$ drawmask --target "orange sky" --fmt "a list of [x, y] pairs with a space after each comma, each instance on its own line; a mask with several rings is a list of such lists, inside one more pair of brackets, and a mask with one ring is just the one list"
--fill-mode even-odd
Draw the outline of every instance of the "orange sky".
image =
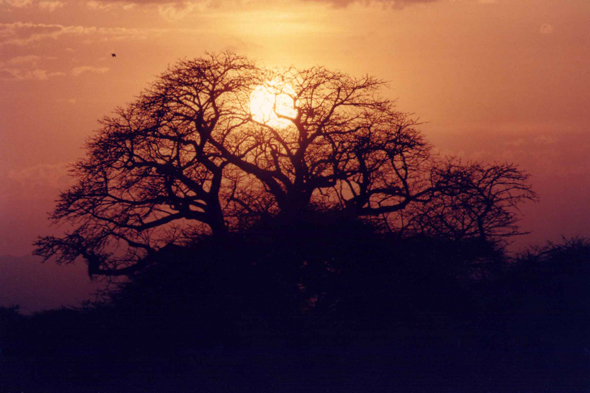
[[516, 242], [518, 247], [576, 235], [590, 235], [590, 37], [590, 0], [407, 0], [403, 1], [297, 0], [214, 0], [174, 2], [167, 0], [131, 1], [31, 0], [0, 0], [0, 255], [29, 255], [36, 235], [50, 233], [45, 213], [51, 209], [58, 190], [67, 186], [66, 165], [84, 154], [82, 144], [97, 126], [96, 120], [134, 98], [147, 84], [179, 58], [200, 56], [206, 51], [234, 50], [270, 66], [278, 65], [304, 67], [319, 64], [356, 75], [371, 74], [391, 82], [386, 94], [397, 99], [399, 110], [414, 113], [427, 123], [421, 129], [442, 153], [458, 154], [466, 159], [512, 161], [533, 175], [532, 182], [542, 202], [525, 206], [522, 228], [534, 232]]

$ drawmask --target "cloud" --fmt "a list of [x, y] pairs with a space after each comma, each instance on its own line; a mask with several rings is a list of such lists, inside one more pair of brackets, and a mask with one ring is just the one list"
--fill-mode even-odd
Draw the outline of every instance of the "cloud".
[[63, 36], [86, 36], [97, 35], [102, 36], [102, 41], [112, 40], [119, 41], [140, 40], [147, 39], [150, 35], [163, 33], [164, 29], [145, 29], [123, 28], [98, 28], [94, 26], [67, 26], [56, 24], [28, 23], [17, 22], [12, 23], [0, 23], [0, 46], [7, 45], [17, 45], [22, 46], [48, 39], [57, 39]]
[[32, 79], [43, 80], [47, 80], [50, 78], [49, 77], [46, 70], [37, 69], [30, 71], [26, 71], [24, 79]]
[[31, 70], [14, 68], [4, 68], [0, 70], [0, 80], [12, 80], [16, 81], [29, 80], [34, 80], [45, 81], [51, 78], [56, 77], [61, 77], [67, 75], [62, 72], [50, 72], [46, 70], [40, 69], [35, 69]]
[[551, 145], [556, 143], [560, 140], [552, 136], [542, 135], [537, 137], [534, 140], [535, 143], [540, 144], [547, 145]]
[[365, 4], [374, 3], [388, 5], [392, 6], [396, 8], [403, 8], [407, 6], [421, 4], [434, 3], [440, 0], [304, 0], [307, 1], [312, 1], [330, 4], [337, 7], [345, 7], [352, 4], [357, 3]]
[[112, 1], [106, 0], [100, 1], [102, 0], [90, 0], [85, 3], [87, 7], [93, 10], [97, 10], [108, 11], [114, 9], [115, 7], [119, 7], [125, 10], [129, 10], [134, 9], [136, 5], [141, 4], [150, 3], [150, 1], [146, 1], [132, 0], [128, 1], [126, 0], [116, 1], [118, 0]]
[[0, 80], [14, 80], [16, 79], [12, 73], [5, 69], [1, 69], [0, 67]]
[[194, 3], [195, 4], [201, 3], [203, 1], [185, 0], [90, 0], [86, 3], [92, 3], [92, 7], [96, 7], [98, 8], [110, 5], [111, 4], [139, 4], [137, 5], [146, 4], [154, 4], [167, 5], [165, 4], [175, 5], [181, 7], [187, 6]]
[[41, 57], [36, 55], [28, 55], [24, 56], [20, 56], [12, 58], [6, 62], [0, 63], [0, 67], [17, 66], [28, 65], [33, 66], [37, 65]]
[[109, 11], [116, 9], [130, 10], [139, 5], [150, 6], [157, 6], [157, 11], [165, 20], [172, 21], [180, 20], [190, 13], [195, 10], [203, 10], [212, 4], [213, 1], [220, 2], [225, 0], [136, 0], [90, 0], [86, 2], [86, 6], [92, 10]]
[[[207, 0], [90, 0], [89, 2], [100, 4], [104, 6], [115, 4], [122, 4], [155, 5], [153, 4], [169, 7], [174, 7], [178, 10], [183, 10], [188, 8], [192, 9], [197, 8], [203, 8], [212, 5], [221, 3], [226, 0], [215, 0], [211, 1]], [[304, 0], [307, 1], [314, 1], [327, 3], [331, 3], [338, 6], [345, 6], [356, 2], [365, 3], [374, 2], [387, 3], [401, 7], [413, 4], [421, 4], [435, 2], [441, 0]], [[246, 1], [248, 4], [250, 1]]]
[[[105, 11], [110, 11], [116, 9], [130, 10], [138, 6], [142, 6], [157, 5], [159, 14], [165, 19], [171, 21], [179, 20], [194, 10], [202, 10], [209, 7], [218, 5], [230, 0], [85, 0], [80, 2], [92, 10]], [[366, 4], [373, 3], [377, 3], [392, 6], [396, 8], [401, 8], [412, 5], [434, 3], [442, 0], [302, 0], [310, 2], [319, 2], [333, 5], [337, 7], [345, 7], [354, 3]], [[38, 4], [41, 9], [52, 11], [65, 5], [65, 1], [53, 0], [42, 0]], [[24, 7], [32, 4], [32, 0], [0, 0], [0, 4], [3, 2], [18, 7]], [[472, 0], [485, 4], [498, 2], [496, 0]], [[246, 3], [251, 3], [251, 0], [241, 0]]]
[[75, 105], [77, 104], [77, 100], [74, 98], [71, 98], [67, 99], [56, 99], [55, 102], [61, 103], [65, 103], [73, 105]]
[[0, 172], [0, 199], [7, 198], [20, 198], [33, 195], [42, 190], [47, 190], [47, 188], [56, 189], [64, 189], [72, 185], [73, 179], [67, 174], [72, 163], [68, 162], [62, 162], [54, 164], [43, 164]]
[[[195, 9], [201, 10], [210, 6], [215, 6], [229, 0], [91, 0], [86, 3], [93, 9], [110, 9], [116, 5], [121, 4], [154, 5], [158, 5], [158, 10], [161, 16], [166, 19], [172, 21], [180, 19]], [[351, 4], [356, 3], [366, 4], [373, 3], [378, 3], [390, 5], [396, 8], [402, 8], [406, 6], [417, 4], [424, 4], [442, 1], [440, 0], [304, 0], [302, 1], [327, 3], [339, 7], [345, 7]], [[251, 3], [251, 1], [245, 0], [244, 3]]]
[[148, 39], [151, 35], [155, 34], [159, 34], [166, 30], [162, 29], [146, 29], [124, 28], [100, 28], [95, 32], [103, 37], [100, 39], [103, 41], [126, 41], [143, 40]]
[[91, 9], [94, 10], [108, 10], [112, 9], [112, 5], [108, 3], [97, 1], [92, 0], [86, 2], [86, 6]]
[[46, 70], [38, 68], [38, 64], [42, 57], [35, 55], [27, 55], [25, 56], [20, 56], [12, 58], [4, 62], [0, 62], [0, 80], [13, 80], [17, 81], [26, 80], [37, 80], [44, 81], [54, 77], [65, 76], [65, 73], [61, 72], [50, 72]]
[[19, 22], [15, 22], [13, 23], [0, 23], [0, 45], [14, 44], [17, 45], [23, 45], [49, 38], [56, 38], [67, 31], [64, 26], [55, 24], [27, 23]]
[[47, 186], [57, 188], [61, 186], [67, 186], [72, 182], [68, 175], [68, 171], [71, 164], [70, 162], [63, 162], [55, 164], [43, 164], [17, 169], [12, 169], [8, 171], [6, 178], [17, 183], [17, 184], [29, 186]]
[[543, 24], [540, 29], [540, 34], [545, 35], [549, 35], [553, 33], [555, 29], [554, 28], [552, 25], [548, 24]]
[[42, 1], [38, 3], [40, 9], [47, 10], [47, 11], [52, 12], [59, 8], [63, 7], [66, 4], [60, 1]]
[[103, 74], [111, 70], [107, 67], [102, 67], [84, 66], [80, 66], [82, 67], [77, 67], [72, 70], [72, 75], [77, 76], [81, 75], [83, 73], [88, 72], [92, 73]]
[[[478, 145], [488, 155], [478, 158], [485, 161], [508, 161], [517, 162], [524, 168], [536, 174], [569, 175], [590, 174], [590, 143], [586, 142], [586, 130], [576, 131], [557, 129], [540, 131], [536, 133], [522, 133], [518, 130], [515, 135], [508, 135], [501, 133], [495, 135], [493, 140], [483, 139]], [[493, 133], [486, 132], [487, 138]], [[468, 159], [476, 159], [469, 155]]]
[[209, 2], [195, 3], [197, 2], [189, 2], [191, 3], [177, 4], [164, 4], [158, 6], [158, 11], [161, 17], [168, 21], [175, 21], [179, 20], [183, 18], [195, 9], [202, 10], [208, 6]]
[[[8, 4], [10, 6], [17, 8], [21, 8], [30, 6], [32, 4], [32, 0], [4, 0], [4, 3]], [[1, 0], [0, 3], [2, 3]]]

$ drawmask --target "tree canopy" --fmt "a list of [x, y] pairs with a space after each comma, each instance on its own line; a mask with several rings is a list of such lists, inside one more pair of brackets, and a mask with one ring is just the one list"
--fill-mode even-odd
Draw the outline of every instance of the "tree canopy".
[[[69, 263], [81, 255], [87, 261], [90, 275], [127, 275], [149, 263], [151, 256], [169, 244], [184, 244], [203, 234], [222, 237], [270, 217], [294, 219], [312, 211], [377, 222], [382, 230], [420, 232], [456, 238], [473, 237], [496, 239], [518, 233], [516, 204], [535, 198], [526, 174], [510, 163], [467, 163], [438, 157], [418, 129], [419, 122], [407, 114], [397, 111], [393, 101], [381, 95], [385, 83], [371, 76], [355, 77], [318, 66], [307, 69], [267, 69], [235, 53], [227, 52], [179, 62], [166, 71], [132, 103], [103, 119], [96, 134], [87, 143], [87, 155], [73, 166], [72, 174], [78, 183], [60, 195], [51, 220], [73, 224], [73, 229], [60, 237], [46, 236], [36, 242], [36, 253], [46, 258], [56, 256], [59, 263]], [[260, 116], [252, 103], [253, 93], [263, 91], [271, 111]]]

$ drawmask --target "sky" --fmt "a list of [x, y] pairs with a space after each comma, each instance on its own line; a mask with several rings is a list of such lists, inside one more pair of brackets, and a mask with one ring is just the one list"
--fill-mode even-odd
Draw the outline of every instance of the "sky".
[[[399, 111], [414, 113], [424, 123], [420, 128], [441, 154], [454, 154], [467, 161], [512, 162], [528, 173], [541, 201], [524, 205], [521, 229], [532, 232], [515, 240], [514, 249], [580, 235], [590, 237], [590, 1], [586, 0], [217, 0], [189, 1], [151, 0], [133, 1], [61, 0], [0, 0], [0, 256], [29, 256], [36, 236], [60, 232], [46, 220], [60, 191], [72, 184], [67, 174], [68, 165], [84, 155], [83, 143], [98, 127], [97, 120], [129, 102], [178, 59], [200, 57], [207, 52], [234, 51], [267, 66], [294, 66], [300, 68], [321, 65], [357, 76], [369, 74], [389, 82], [384, 95], [396, 100]], [[81, 280], [87, 280], [80, 269]]]

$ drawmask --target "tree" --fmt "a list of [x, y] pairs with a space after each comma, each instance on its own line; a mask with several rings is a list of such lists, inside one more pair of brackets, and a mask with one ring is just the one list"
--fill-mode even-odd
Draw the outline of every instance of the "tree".
[[[36, 244], [36, 253], [46, 258], [56, 256], [59, 263], [70, 263], [80, 255], [87, 261], [90, 274], [113, 275], [130, 274], [150, 263], [151, 256], [167, 245], [185, 243], [206, 234], [222, 238], [230, 232], [242, 229], [263, 218], [279, 216], [293, 221], [311, 211], [334, 212], [350, 218], [381, 219], [391, 225], [402, 212], [414, 212], [411, 221], [414, 228], [431, 228], [444, 223], [433, 218], [441, 206], [449, 204], [463, 212], [471, 209], [457, 201], [463, 200], [477, 204], [476, 210], [487, 203], [491, 212], [482, 212], [483, 224], [478, 227], [487, 236], [496, 236], [498, 229], [514, 224], [511, 213], [507, 213], [516, 203], [533, 197], [524, 175], [513, 167], [512, 174], [479, 166], [443, 165], [431, 153], [431, 147], [416, 128], [418, 123], [408, 115], [395, 110], [394, 102], [379, 95], [385, 83], [370, 76], [358, 78], [323, 68], [272, 70], [261, 68], [246, 58], [228, 52], [179, 63], [166, 72], [131, 104], [103, 120], [96, 136], [87, 143], [87, 157], [74, 165], [72, 172], [78, 183], [62, 194], [51, 217], [53, 221], [74, 223], [74, 229], [61, 237], [43, 237]], [[480, 191], [484, 193], [487, 180], [517, 194], [511, 201], [471, 197]], [[268, 113], [258, 113], [252, 97], [262, 92]], [[460, 181], [462, 174], [471, 174], [472, 182]], [[509, 218], [502, 220], [488, 219], [504, 215]]]
[[496, 241], [521, 234], [517, 225], [518, 219], [518, 204], [528, 200], [536, 200], [537, 196], [527, 182], [528, 175], [519, 170], [513, 163], [498, 163], [491, 165], [485, 165], [478, 163], [461, 164], [460, 160], [450, 159], [434, 168], [433, 175], [436, 179], [437, 186], [428, 202], [414, 205], [404, 213], [407, 219], [402, 228], [413, 232], [423, 233], [452, 240], [460, 240], [468, 238], [477, 238], [483, 241]]
[[[116, 116], [103, 119], [98, 134], [87, 143], [87, 158], [79, 161], [73, 168], [72, 173], [79, 181], [76, 185], [62, 194], [51, 218], [55, 221], [74, 221], [77, 225], [76, 229], [60, 238], [46, 236], [37, 243], [37, 253], [46, 257], [56, 255], [59, 262], [70, 262], [82, 255], [88, 263], [89, 273], [111, 275], [128, 274], [145, 264], [146, 258], [164, 245], [178, 241], [181, 233], [179, 223], [185, 221], [196, 224], [196, 230], [204, 232], [203, 224], [215, 233], [224, 233], [226, 229], [221, 204], [223, 172], [229, 161], [223, 158], [210, 141], [214, 137], [222, 140], [248, 116], [243, 109], [251, 89], [259, 83], [255, 66], [245, 58], [229, 54], [182, 62], [169, 70], [134, 102], [126, 108], [117, 109]], [[123, 242], [127, 247], [119, 247]]]

